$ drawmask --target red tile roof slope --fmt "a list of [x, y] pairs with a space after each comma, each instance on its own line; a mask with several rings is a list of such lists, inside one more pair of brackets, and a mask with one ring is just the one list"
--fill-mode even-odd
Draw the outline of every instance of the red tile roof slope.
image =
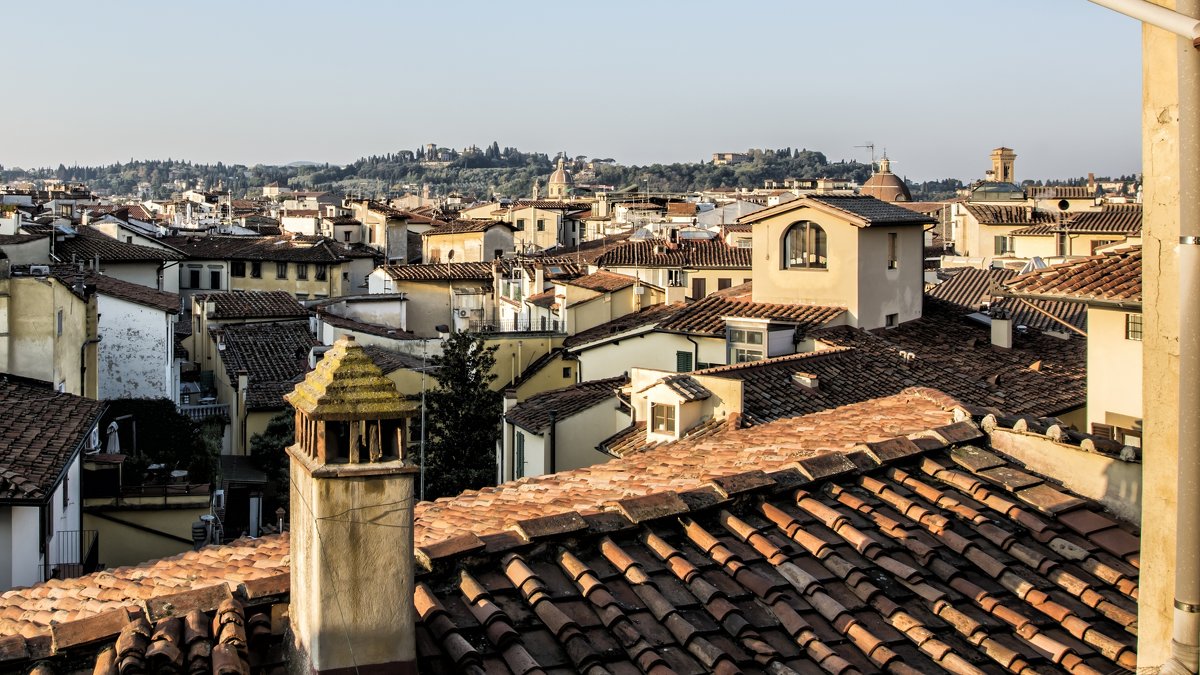
[[689, 305], [684, 310], [659, 324], [658, 330], [719, 337], [725, 334], [725, 317], [764, 319], [797, 323], [799, 330], [805, 331], [823, 326], [844, 312], [845, 308], [814, 305], [757, 303], [752, 300], [752, 281], [713, 293]]
[[567, 282], [569, 285], [599, 292], [614, 292], [632, 286], [637, 281], [636, 277], [611, 272], [604, 270], [599, 271], [576, 278]]
[[594, 264], [599, 267], [637, 267], [668, 268], [687, 267], [702, 269], [751, 269], [751, 248], [730, 247], [722, 238], [708, 239], [686, 239], [675, 244], [659, 239], [629, 241], [608, 251], [594, 260]]
[[284, 408], [283, 394], [288, 393], [309, 369], [309, 354], [311, 349], [322, 344], [310, 331], [308, 320], [283, 321], [226, 325], [209, 331], [226, 346], [220, 353], [229, 383], [236, 383], [239, 371], [246, 371], [250, 377], [244, 406], [250, 410], [271, 410]]
[[992, 268], [985, 270], [974, 268], [963, 268], [955, 272], [946, 280], [926, 292], [927, 296], [962, 308], [969, 312], [979, 312], [984, 303], [988, 304], [988, 313], [1002, 311], [1019, 326], [1025, 326], [1033, 330], [1063, 332], [1069, 330], [1064, 323], [1083, 331], [1087, 331], [1087, 307], [1075, 303], [1043, 299], [1018, 299], [1002, 297], [1003, 283], [1017, 275], [1015, 270]]
[[999, 205], [969, 203], [964, 205], [968, 212], [981, 224], [1007, 225], [1024, 225], [1045, 224], [1058, 225], [1063, 220], [1060, 214], [1023, 206]]
[[293, 295], [285, 291], [235, 291], [229, 292], [210, 293], [193, 296], [195, 301], [200, 302], [212, 303], [213, 308], [209, 313], [209, 318], [220, 320], [248, 318], [306, 318], [309, 312], [297, 301]]
[[501, 221], [487, 220], [457, 220], [434, 227], [422, 233], [424, 237], [466, 233], [481, 233], [494, 227], [506, 227], [510, 229], [515, 229], [512, 225]]
[[1086, 340], [1078, 336], [1062, 339], [1037, 332], [1014, 333], [1014, 348], [1007, 350], [992, 347], [989, 329], [965, 318], [960, 309], [928, 298], [922, 318], [904, 323], [895, 328], [871, 333], [842, 325], [811, 332], [810, 337], [829, 346], [851, 347], [885, 361], [893, 361], [902, 352], [912, 355], [907, 367], [913, 371], [913, 384], [942, 387], [948, 394], [973, 405], [992, 408], [1015, 414], [1054, 416], [1082, 407], [1086, 402]]
[[55, 391], [50, 383], [9, 375], [0, 375], [0, 407], [5, 413], [0, 419], [0, 504], [37, 503], [48, 499], [71, 458], [82, 449], [105, 407], [102, 402]]
[[[54, 266], [51, 271], [52, 275], [69, 288], [82, 276], [84, 283], [95, 288], [100, 294], [174, 314], [181, 313], [181, 303], [179, 294], [166, 292], [91, 271], [80, 272], [76, 266]], [[28, 270], [28, 266], [21, 269]]]
[[562, 344], [566, 348], [573, 348], [603, 340], [612, 336], [643, 328], [647, 329], [674, 316], [687, 308], [687, 304], [681, 303], [653, 305], [567, 337]]
[[549, 428], [551, 411], [555, 412], [559, 421], [575, 415], [616, 396], [616, 391], [627, 381], [624, 376], [583, 382], [534, 395], [516, 405], [504, 416], [509, 422], [531, 432], [540, 433]]
[[1142, 210], [1140, 204], [1116, 204], [1104, 206], [1100, 211], [1088, 211], [1072, 213], [1065, 216], [1066, 220], [1059, 224], [1050, 224], [1036, 225], [1013, 231], [1012, 236], [1048, 236], [1061, 232], [1072, 234], [1116, 234], [1128, 236], [1140, 236], [1142, 228]]
[[[598, 513], [617, 500], [703, 487], [708, 481], [752, 469], [772, 471], [794, 467], [797, 460], [847, 449], [860, 442], [879, 440], [951, 423], [955, 401], [930, 390], [911, 390], [896, 396], [762, 426], [751, 430], [733, 430], [683, 441], [596, 466], [516, 481], [431, 502], [422, 502], [416, 507], [415, 539], [418, 546], [429, 547], [466, 535], [505, 535], [510, 525], [522, 520], [571, 512]], [[83, 618], [153, 597], [223, 583], [231, 585], [266, 579], [288, 571], [288, 536], [274, 535], [224, 546], [213, 546], [165, 559], [69, 579], [51, 581], [31, 588], [15, 589], [0, 594], [0, 635], [19, 633], [29, 636], [46, 633], [52, 621], [60, 622]]]
[[[850, 452], [804, 456], [649, 494], [626, 496], [598, 510], [574, 510], [512, 522], [506, 531], [478, 536], [470, 533], [417, 550], [422, 566], [415, 591], [417, 654], [421, 672], [607, 672], [932, 673], [1066, 672], [1076, 675], [1127, 672], [1135, 666], [1139, 547], [1137, 531], [1087, 501], [989, 450], [990, 438], [969, 420], [853, 446]], [[212, 664], [245, 673], [245, 659], [267, 659], [282, 646], [266, 618], [287, 603], [288, 576], [273, 570], [239, 584], [232, 599], [228, 589], [177, 592], [144, 605], [157, 637], [144, 658], [161, 662], [182, 614], [197, 627], [241, 603], [249, 609], [242, 642], [213, 647]], [[136, 666], [151, 633], [140, 608], [133, 611], [135, 629], [124, 611], [81, 625], [75, 622], [53, 627], [53, 638], [7, 639], [0, 657], [19, 667], [52, 651], [57, 664], [115, 661], [102, 651], [121, 631], [123, 666]], [[187, 662], [208, 669], [207, 656]]]
[[1140, 307], [1142, 300], [1142, 251], [1140, 245], [1080, 260], [1063, 263], [1021, 275], [1007, 282], [1005, 286], [1008, 292], [1017, 296], [1033, 298], [1056, 298], [1084, 302], [1099, 302], [1119, 304], [1123, 306]]
[[391, 278], [398, 281], [447, 280], [485, 280], [490, 282], [493, 277], [491, 262], [459, 262], [457, 263], [429, 264], [397, 265], [384, 265], [379, 268]]

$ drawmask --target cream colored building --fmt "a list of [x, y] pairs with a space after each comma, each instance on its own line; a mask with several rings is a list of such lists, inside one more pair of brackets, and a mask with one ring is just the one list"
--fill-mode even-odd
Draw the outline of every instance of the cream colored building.
[[753, 300], [757, 303], [802, 304], [846, 307], [848, 325], [866, 329], [887, 328], [920, 317], [922, 309], [924, 228], [937, 223], [933, 218], [870, 197], [811, 195], [751, 214], [739, 222], [753, 224], [754, 279]]
[[97, 301], [94, 289], [81, 284], [74, 288], [51, 276], [48, 267], [26, 267], [10, 271], [7, 260], [0, 260], [0, 372], [31, 378], [51, 383], [56, 390], [93, 399], [98, 397], [98, 328]]
[[1018, 276], [1004, 283], [1006, 293], [1015, 297], [1036, 300], [1062, 300], [1087, 304], [1087, 431], [1137, 447], [1142, 447], [1143, 417], [1142, 374], [1140, 366], [1143, 358], [1142, 271], [1142, 252], [1140, 247], [1128, 247], [1111, 253], [1057, 265]]
[[510, 224], [494, 221], [455, 221], [430, 229], [422, 233], [423, 256], [425, 264], [480, 262], [490, 261], [512, 252], [514, 248], [514, 228]]

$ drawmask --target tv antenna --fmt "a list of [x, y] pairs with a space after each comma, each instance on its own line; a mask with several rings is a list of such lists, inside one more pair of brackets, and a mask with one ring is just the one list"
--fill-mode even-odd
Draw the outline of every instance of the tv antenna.
[[866, 148], [870, 150], [871, 160], [872, 167], [875, 163], [875, 143], [868, 141], [863, 144], [853, 147], [860, 148]]

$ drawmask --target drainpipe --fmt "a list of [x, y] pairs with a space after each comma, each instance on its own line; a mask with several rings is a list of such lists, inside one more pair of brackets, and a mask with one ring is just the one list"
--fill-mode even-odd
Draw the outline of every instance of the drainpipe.
[[[1181, 204], [1179, 254], [1180, 295], [1179, 344], [1178, 475], [1175, 585], [1171, 658], [1162, 668], [1161, 673], [1197, 673], [1200, 653], [1200, 529], [1196, 523], [1200, 508], [1200, 210], [1197, 206], [1200, 201], [1200, 59], [1190, 44], [1179, 48], [1188, 52], [1179, 62], [1180, 159], [1179, 198]], [[1196, 3], [1192, 1], [1190, 9], [1196, 11]], [[1200, 26], [1193, 18], [1193, 26]]]
[[693, 346], [693, 350], [694, 354], [693, 359], [692, 370], [699, 370], [699, 344], [689, 335], [683, 335]]
[[556, 433], [557, 411], [553, 409], [549, 411], [549, 430], [548, 434], [549, 452], [549, 469], [548, 473], [552, 474], [556, 473]]
[[[1180, 220], [1179, 263], [1180, 287], [1179, 306], [1179, 386], [1175, 583], [1171, 656], [1159, 672], [1166, 674], [1196, 673], [1200, 657], [1200, 532], [1195, 519], [1200, 512], [1200, 212], [1196, 205], [1200, 197], [1200, 59], [1193, 48], [1200, 35], [1200, 20], [1144, 0], [1090, 0], [1095, 3], [1175, 34], [1189, 41], [1179, 44], [1179, 102], [1180, 130], [1178, 155], [1180, 160], [1179, 180]], [[1195, 0], [1180, 0], [1177, 6], [1194, 14], [1200, 8]]]

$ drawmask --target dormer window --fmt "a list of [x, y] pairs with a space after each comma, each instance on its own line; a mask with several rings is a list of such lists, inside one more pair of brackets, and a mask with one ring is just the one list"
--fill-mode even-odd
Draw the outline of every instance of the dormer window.
[[669, 434], [674, 435], [676, 432], [676, 410], [674, 405], [668, 404], [653, 403], [651, 406], [651, 415], [652, 431], [656, 433]]
[[782, 260], [785, 269], [804, 268], [823, 269], [827, 267], [828, 246], [826, 232], [818, 225], [809, 221], [801, 221], [790, 226], [784, 235]]

